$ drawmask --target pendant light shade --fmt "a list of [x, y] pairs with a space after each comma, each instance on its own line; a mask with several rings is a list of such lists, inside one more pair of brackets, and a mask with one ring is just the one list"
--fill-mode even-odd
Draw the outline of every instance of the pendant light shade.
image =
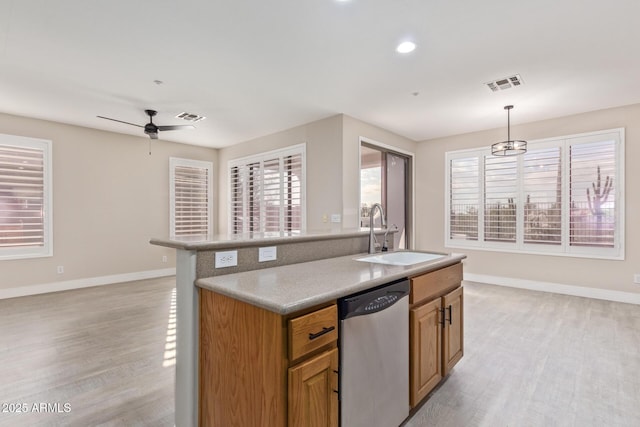
[[492, 155], [499, 156], [509, 156], [522, 154], [526, 153], [527, 149], [527, 142], [523, 140], [511, 140], [510, 135], [510, 110], [513, 109], [513, 105], [509, 105], [504, 107], [508, 114], [508, 139], [505, 141], [503, 141], [492, 144], [491, 149]]

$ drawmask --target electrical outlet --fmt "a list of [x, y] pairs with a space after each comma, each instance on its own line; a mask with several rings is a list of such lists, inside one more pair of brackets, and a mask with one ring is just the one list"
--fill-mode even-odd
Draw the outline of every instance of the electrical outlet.
[[327, 223], [328, 221], [328, 216], [326, 213], [322, 215], [322, 221], [323, 223]]
[[276, 246], [273, 246], [269, 247], [263, 247], [259, 248], [259, 262], [273, 261], [277, 259], [277, 248]]
[[168, 259], [166, 255], [162, 256], [162, 261], [163, 263], [167, 263], [168, 261]]
[[57, 266], [57, 273], [59, 274], [63, 274], [64, 272], [64, 266]]
[[237, 266], [237, 250], [232, 251], [218, 252], [215, 253], [215, 268], [223, 268]]
[[638, 273], [634, 274], [634, 283], [636, 284], [640, 284], [640, 274], [636, 274]]

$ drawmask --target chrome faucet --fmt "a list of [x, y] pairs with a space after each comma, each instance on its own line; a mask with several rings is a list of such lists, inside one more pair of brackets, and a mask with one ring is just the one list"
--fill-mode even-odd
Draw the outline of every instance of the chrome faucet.
[[375, 246], [376, 241], [374, 233], [374, 222], [375, 210], [377, 207], [380, 212], [381, 222], [382, 227], [386, 227], [386, 223], [384, 211], [382, 206], [378, 203], [374, 203], [371, 208], [369, 212], [370, 220], [370, 224], [369, 247], [369, 253], [372, 254], [376, 252], [376, 244]]

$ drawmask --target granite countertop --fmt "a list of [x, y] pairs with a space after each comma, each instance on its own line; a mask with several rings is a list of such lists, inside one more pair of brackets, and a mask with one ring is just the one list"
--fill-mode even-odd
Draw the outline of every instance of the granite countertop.
[[199, 279], [195, 282], [198, 287], [216, 292], [283, 315], [298, 311], [399, 279], [412, 276], [439, 269], [459, 262], [467, 256], [460, 254], [450, 254], [438, 259], [408, 266], [389, 265], [355, 261], [368, 254], [359, 254], [263, 269]]

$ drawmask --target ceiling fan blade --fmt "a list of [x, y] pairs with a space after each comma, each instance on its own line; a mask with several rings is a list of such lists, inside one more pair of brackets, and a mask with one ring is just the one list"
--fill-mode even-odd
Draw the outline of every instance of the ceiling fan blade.
[[181, 130], [184, 129], [195, 129], [195, 127], [191, 125], [169, 125], [167, 126], [157, 126], [158, 130], [161, 131]]
[[123, 121], [110, 118], [101, 116], [96, 116], [99, 118], [108, 120], [113, 121], [130, 125], [138, 127], [144, 128], [144, 126], [139, 125]]
[[156, 133], [150, 133], [148, 134], [151, 139], [158, 139], [158, 134]]

